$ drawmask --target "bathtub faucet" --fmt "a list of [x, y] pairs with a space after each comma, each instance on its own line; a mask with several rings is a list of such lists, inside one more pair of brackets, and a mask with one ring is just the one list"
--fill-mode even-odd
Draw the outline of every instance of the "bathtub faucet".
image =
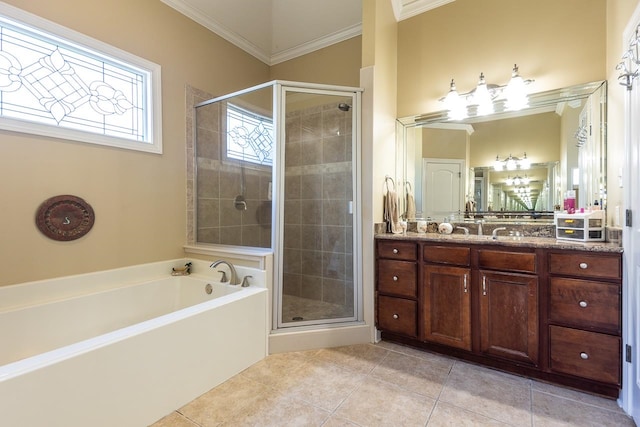
[[228, 266], [230, 271], [230, 275], [231, 275], [229, 283], [233, 285], [236, 285], [240, 283], [238, 280], [238, 276], [235, 267], [230, 263], [224, 260], [217, 260], [210, 265], [210, 268], [215, 268], [221, 264], [224, 264]]

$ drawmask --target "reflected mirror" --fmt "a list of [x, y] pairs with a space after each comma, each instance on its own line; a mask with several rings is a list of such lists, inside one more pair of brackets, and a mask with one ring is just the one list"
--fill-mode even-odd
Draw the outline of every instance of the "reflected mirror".
[[[445, 217], [466, 218], [519, 218], [553, 221], [553, 211], [561, 209], [568, 191], [575, 192], [576, 208], [606, 207], [606, 82], [600, 81], [529, 95], [529, 106], [519, 111], [504, 111], [504, 106], [497, 102], [494, 114], [469, 118], [459, 121], [450, 120], [446, 111], [442, 111], [403, 118], [397, 121], [398, 182], [402, 183], [403, 196], [401, 209], [407, 219], [431, 218], [438, 221]], [[415, 215], [412, 208], [407, 213], [407, 197], [415, 204]]]

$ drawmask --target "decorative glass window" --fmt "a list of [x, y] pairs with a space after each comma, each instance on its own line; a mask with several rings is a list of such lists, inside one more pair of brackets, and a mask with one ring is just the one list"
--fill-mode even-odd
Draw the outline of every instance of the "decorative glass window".
[[16, 131], [158, 153], [162, 153], [160, 111], [160, 67], [152, 63], [0, 2], [0, 128]]
[[265, 117], [252, 112], [232, 104], [227, 103], [227, 145], [226, 152], [227, 158], [239, 160], [256, 164], [268, 166], [272, 166], [273, 132], [273, 124], [271, 118]]

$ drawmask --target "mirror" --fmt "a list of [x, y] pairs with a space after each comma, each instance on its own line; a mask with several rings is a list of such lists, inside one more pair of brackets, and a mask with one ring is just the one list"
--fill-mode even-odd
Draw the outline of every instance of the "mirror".
[[[606, 202], [606, 82], [600, 81], [529, 95], [529, 106], [519, 111], [506, 111], [502, 103], [496, 101], [494, 114], [483, 116], [473, 116], [461, 121], [450, 120], [446, 111], [442, 111], [403, 118], [397, 120], [397, 182], [403, 183], [404, 194], [415, 202], [415, 216], [411, 208], [407, 219], [430, 218], [439, 221], [444, 217], [497, 219], [517, 218], [552, 222], [554, 211], [562, 209], [568, 191], [575, 191], [576, 209], [605, 208]], [[401, 212], [406, 212], [407, 197], [403, 197]], [[496, 170], [496, 159], [503, 169]]]

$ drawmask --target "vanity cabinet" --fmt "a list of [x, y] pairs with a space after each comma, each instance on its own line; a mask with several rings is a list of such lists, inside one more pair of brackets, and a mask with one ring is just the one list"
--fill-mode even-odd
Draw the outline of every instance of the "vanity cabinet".
[[422, 307], [423, 331], [423, 340], [446, 345], [466, 350], [472, 350], [471, 331], [471, 287], [470, 248], [433, 245], [423, 245]]
[[594, 252], [545, 246], [487, 242], [468, 243], [423, 239], [410, 240], [377, 238], [376, 243], [376, 324], [383, 338], [422, 348], [429, 349], [488, 366], [617, 398], [621, 382], [621, 301], [622, 257], [619, 251]]
[[377, 326], [381, 329], [414, 338], [418, 336], [418, 305], [417, 301], [418, 291], [418, 272], [417, 255], [418, 245], [413, 242], [378, 241], [376, 248], [377, 255], [376, 270], [376, 309]]
[[480, 293], [479, 297], [480, 315], [480, 349], [482, 353], [526, 363], [537, 366], [539, 353], [539, 321], [537, 259], [536, 253], [529, 252], [525, 253], [501, 250], [488, 250], [480, 249], [478, 253], [478, 263], [480, 279]]
[[550, 371], [617, 385], [621, 385], [621, 288], [622, 270], [621, 257], [617, 255], [580, 253], [581, 252], [549, 252], [549, 337]]

